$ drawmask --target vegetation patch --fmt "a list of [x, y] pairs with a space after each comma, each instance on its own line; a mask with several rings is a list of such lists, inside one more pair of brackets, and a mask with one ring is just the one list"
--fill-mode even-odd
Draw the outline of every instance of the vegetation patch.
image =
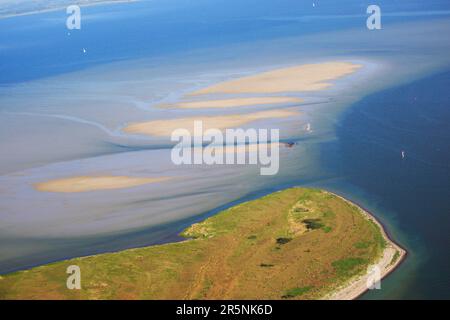
[[390, 261], [389, 265], [392, 265], [396, 263], [400, 256], [400, 253], [397, 249], [393, 256], [391, 261]]
[[357, 258], [351, 257], [349, 258], [341, 259], [333, 262], [332, 265], [336, 271], [339, 276], [345, 276], [353, 274], [357, 273], [355, 271], [358, 267], [367, 263], [366, 259], [361, 258]]
[[291, 238], [284, 237], [280, 237], [276, 239], [276, 243], [280, 245], [286, 244], [290, 242], [293, 239]]
[[376, 223], [371, 220], [369, 220], [370, 225], [371, 225], [374, 230], [374, 238], [373, 236], [374, 241], [378, 243], [380, 248], [383, 249], [385, 248], [387, 244], [386, 241], [383, 236], [379, 227]]
[[288, 290], [282, 297], [284, 299], [292, 298], [297, 297], [309, 292], [313, 287], [311, 286], [308, 286], [304, 287], [299, 287]]
[[319, 229], [324, 227], [324, 225], [321, 221], [321, 219], [305, 219], [301, 221], [306, 225], [306, 226], [308, 230], [312, 230]]
[[365, 249], [369, 248], [369, 247], [371, 244], [371, 242], [367, 242], [366, 240], [366, 242], [360, 241], [361, 242], [356, 242], [354, 245], [355, 248], [360, 249]]
[[260, 267], [272, 267], [275, 265], [271, 264], [262, 263], [261, 262]]
[[297, 207], [292, 210], [296, 213], [302, 213], [309, 212], [309, 209], [302, 207]]

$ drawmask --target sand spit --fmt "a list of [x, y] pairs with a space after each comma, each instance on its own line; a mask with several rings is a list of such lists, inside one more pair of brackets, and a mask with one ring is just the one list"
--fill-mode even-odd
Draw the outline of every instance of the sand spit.
[[328, 63], [308, 64], [274, 70], [219, 83], [193, 92], [190, 95], [196, 95], [220, 93], [228, 93], [232, 94], [247, 93], [272, 93], [291, 92], [314, 91], [326, 89], [331, 86], [331, 83], [327, 82], [351, 74], [363, 66], [348, 62], [326, 62]]
[[229, 128], [237, 128], [251, 122], [261, 120], [277, 118], [284, 118], [299, 115], [297, 111], [284, 109], [282, 110], [275, 110], [263, 111], [245, 114], [237, 114], [218, 116], [201, 116], [164, 120], [158, 120], [128, 124], [123, 130], [127, 133], [150, 135], [155, 136], [170, 137], [175, 129], [187, 129], [194, 137], [194, 121], [202, 121], [203, 127], [203, 131], [210, 129], [216, 129], [223, 130]]
[[39, 191], [48, 192], [73, 193], [82, 192], [101, 190], [119, 189], [126, 188], [164, 181], [170, 179], [169, 177], [149, 177], [145, 178], [139, 177], [117, 176], [78, 176], [69, 178], [57, 179], [34, 184], [35, 189]]

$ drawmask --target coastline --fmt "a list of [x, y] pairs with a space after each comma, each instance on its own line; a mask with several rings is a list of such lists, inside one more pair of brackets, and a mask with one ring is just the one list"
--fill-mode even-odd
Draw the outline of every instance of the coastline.
[[[381, 270], [380, 277], [380, 282], [399, 267], [405, 260], [408, 254], [407, 250], [390, 238], [389, 233], [384, 225], [377, 219], [373, 213], [356, 203], [336, 193], [327, 191], [343, 200], [349, 204], [358, 208], [361, 214], [378, 226], [383, 237], [386, 242], [386, 246], [381, 257], [374, 265], [378, 266]], [[348, 284], [340, 287], [334, 291], [324, 296], [323, 299], [328, 300], [354, 300], [358, 298], [368, 291], [367, 282], [370, 275], [366, 274], [358, 275], [351, 279]], [[397, 251], [399, 254], [397, 258], [394, 257]], [[394, 262], [393, 259], [397, 259]]]

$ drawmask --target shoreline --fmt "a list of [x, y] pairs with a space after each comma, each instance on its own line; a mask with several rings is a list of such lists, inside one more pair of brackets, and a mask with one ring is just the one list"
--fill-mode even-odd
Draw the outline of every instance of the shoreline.
[[[408, 255], [408, 251], [392, 239], [385, 225], [379, 220], [378, 220], [374, 214], [362, 206], [337, 193], [326, 191], [340, 198], [349, 204], [358, 208], [361, 214], [374, 223], [379, 227], [384, 240], [386, 241], [387, 245], [378, 261], [371, 265], [377, 265], [382, 264], [380, 278], [380, 283], [403, 263]], [[335, 291], [325, 295], [322, 299], [329, 300], [353, 300], [357, 299], [370, 290], [366, 285], [368, 277], [367, 273], [362, 275], [357, 275], [345, 285], [336, 289]], [[391, 262], [397, 252], [399, 252], [399, 256], [394, 263]], [[393, 250], [393, 252], [388, 252]]]

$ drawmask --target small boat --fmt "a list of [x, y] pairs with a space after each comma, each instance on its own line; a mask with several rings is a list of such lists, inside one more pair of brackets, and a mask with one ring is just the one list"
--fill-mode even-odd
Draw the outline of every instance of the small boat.
[[404, 159], [406, 156], [405, 150], [404, 152], [402, 149], [401, 154], [402, 159]]
[[311, 125], [309, 122], [306, 126], [306, 130], [307, 132], [311, 132]]

